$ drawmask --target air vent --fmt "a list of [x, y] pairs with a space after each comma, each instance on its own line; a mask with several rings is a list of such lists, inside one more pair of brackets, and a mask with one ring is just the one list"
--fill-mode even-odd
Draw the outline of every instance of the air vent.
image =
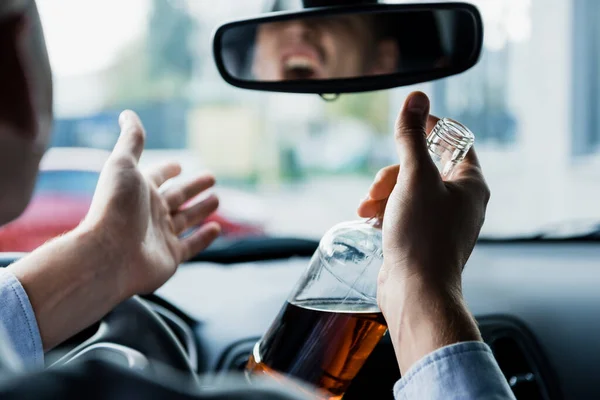
[[237, 343], [233, 345], [227, 350], [217, 366], [217, 371], [222, 372], [239, 372], [243, 371], [250, 355], [256, 343], [261, 338], [252, 338]]
[[546, 400], [542, 394], [541, 385], [538, 381], [533, 367], [525, 356], [517, 341], [510, 337], [501, 337], [496, 339], [490, 344], [497, 362], [510, 385], [517, 399]]
[[491, 347], [499, 366], [518, 400], [549, 400], [561, 398], [560, 393], [554, 373], [533, 336], [523, 324], [509, 317], [491, 317], [487, 318], [478, 318], [479, 325], [485, 342]]
[[240, 372], [244, 370], [247, 364], [249, 359], [248, 354], [241, 354], [232, 360], [231, 369], [231, 370], [240, 371]]

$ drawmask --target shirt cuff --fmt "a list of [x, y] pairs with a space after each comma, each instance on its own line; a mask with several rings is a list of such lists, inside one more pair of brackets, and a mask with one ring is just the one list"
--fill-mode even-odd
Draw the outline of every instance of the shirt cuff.
[[413, 366], [394, 386], [395, 400], [424, 399], [477, 399], [496, 400], [515, 399], [514, 395], [498, 365], [489, 346], [482, 342], [472, 342], [460, 343], [444, 347], [426, 356]]
[[34, 312], [28, 297], [22, 285], [12, 272], [0, 267], [0, 326], [2, 326], [14, 351], [20, 358], [25, 367], [29, 369], [34, 368], [44, 368], [44, 356], [42, 342]]

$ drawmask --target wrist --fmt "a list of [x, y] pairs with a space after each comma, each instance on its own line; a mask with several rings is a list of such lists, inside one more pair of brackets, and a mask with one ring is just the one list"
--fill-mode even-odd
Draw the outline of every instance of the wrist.
[[124, 259], [125, 252], [119, 249], [112, 236], [109, 232], [100, 225], [88, 226], [82, 224], [64, 236], [70, 242], [70, 246], [86, 253], [90, 261], [95, 267], [98, 273], [98, 277], [102, 276], [104, 279], [112, 281], [114, 290], [115, 299], [120, 302], [136, 294], [130, 289], [131, 285], [127, 270], [128, 260]]
[[98, 232], [81, 229], [76, 229], [46, 244], [9, 267], [24, 287], [35, 315], [45, 349], [50, 349], [84, 328], [97, 321], [115, 306], [128, 297], [124, 280], [119, 269], [120, 265], [115, 263], [114, 255], [107, 251]]
[[468, 310], [462, 296], [460, 285], [454, 286], [442, 285], [437, 282], [430, 282], [417, 276], [412, 276], [392, 283], [389, 281], [381, 282], [378, 291], [379, 304], [387, 322], [390, 336], [392, 340], [401, 372], [405, 373], [409, 368], [426, 355], [446, 346], [460, 342], [473, 341], [482, 341], [476, 322]]

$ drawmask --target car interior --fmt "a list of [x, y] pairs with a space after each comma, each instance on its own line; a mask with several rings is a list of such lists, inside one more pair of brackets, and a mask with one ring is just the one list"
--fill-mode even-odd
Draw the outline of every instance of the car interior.
[[[598, 60], [600, 56], [599, 3], [592, 0], [513, 1], [432, 2], [268, 2], [255, 9], [243, 5], [233, 17], [217, 0], [196, 2], [176, 1], [175, 13], [185, 10], [208, 14], [211, 7], [218, 22], [196, 33], [192, 40], [211, 42], [199, 53], [212, 68], [196, 87], [191, 77], [186, 90], [205, 90], [230, 111], [241, 112], [240, 104], [269, 96], [259, 107], [275, 110], [268, 131], [292, 131], [314, 146], [293, 152], [294, 142], [277, 139], [277, 162], [289, 169], [281, 173], [293, 184], [277, 183], [290, 192], [266, 204], [272, 225], [265, 228], [266, 235], [222, 239], [180, 267], [175, 276], [154, 294], [131, 297], [98, 322], [46, 354], [46, 368], [53, 368], [82, 358], [102, 356], [133, 370], [148, 370], [153, 362], [163, 363], [195, 379], [243, 372], [254, 347], [271, 324], [319, 246], [320, 235], [358, 204], [360, 190], [367, 190], [367, 177], [344, 193], [353, 159], [343, 159], [330, 181], [309, 186], [294, 174], [304, 162], [315, 176], [325, 175], [326, 164], [318, 158], [333, 158], [317, 134], [302, 131], [303, 107], [334, 107], [356, 98], [378, 101], [368, 93], [390, 93], [382, 123], [386, 130], [373, 165], [384, 166], [395, 162], [386, 151], [399, 101], [417, 87], [434, 96], [433, 112], [464, 121], [472, 130], [492, 192], [492, 201], [482, 235], [464, 271], [463, 288], [468, 305], [517, 399], [600, 399], [595, 367], [600, 358], [600, 229], [597, 206], [598, 182], [593, 170], [600, 109]], [[376, 19], [391, 29], [380, 34], [400, 49], [397, 58], [382, 58], [385, 68], [367, 74], [368, 64], [348, 73], [348, 58], [335, 65], [336, 49], [302, 49], [275, 66], [259, 65], [264, 27], [295, 23], [310, 26], [358, 15]], [[401, 376], [390, 340], [386, 334], [379, 343], [345, 393], [344, 399], [393, 399], [392, 387]], [[206, 107], [193, 110], [203, 131], [230, 131], [256, 125], [251, 119], [220, 122], [206, 113], [222, 118], [230, 116], [199, 95], [194, 101]], [[246, 182], [208, 153], [200, 151], [209, 166], [227, 175], [224, 184], [261, 187], [260, 174], [268, 174], [270, 164], [254, 170]], [[61, 37], [50, 1], [39, 0], [40, 14], [46, 27], [50, 54], [62, 50], [52, 42]], [[71, 123], [102, 133], [102, 117], [75, 121], [77, 104], [67, 102], [59, 128]], [[185, 139], [209, 147], [230, 145], [235, 138], [227, 133], [218, 141], [198, 132], [199, 139]], [[176, 78], [153, 91], [140, 90], [139, 99], [181, 89]], [[138, 101], [132, 92], [108, 92], [107, 99], [120, 96], [114, 107]], [[151, 49], [161, 37], [178, 40], [171, 24], [156, 35], [148, 32]], [[151, 22], [169, 2], [146, 2]], [[24, 256], [20, 253], [0, 253], [1, 268]], [[93, 138], [73, 134], [74, 146], [92, 147]], [[416, 21], [426, 33], [421, 44], [408, 26]], [[509, 107], [496, 99], [536, 103], [530, 108]], [[77, 78], [63, 81], [74, 99], [79, 95]], [[248, 156], [238, 152], [229, 159], [242, 165]], [[147, 53], [133, 44], [125, 49], [135, 56]], [[130, 71], [125, 70], [119, 79], [137, 84]], [[175, 47], [158, 57], [178, 59]], [[357, 103], [349, 112], [360, 113], [367, 103]], [[453, 115], [455, 104], [472, 104]], [[169, 67], [192, 72], [183, 62]], [[322, 191], [321, 195], [302, 197], [307, 190]], [[267, 143], [267, 136], [254, 135], [252, 140]], [[286, 229], [279, 216], [291, 214]], [[104, 37], [108, 47], [121, 39]], [[150, 62], [160, 75], [161, 61]], [[479, 91], [484, 94], [469, 97], [468, 90]], [[372, 177], [374, 168], [359, 173]], [[96, 11], [110, 3], [97, 2]], [[101, 87], [89, 81], [84, 88]], [[169, 111], [169, 116], [176, 119], [177, 111]], [[212, 88], [207, 81], [221, 82]], [[578, 109], [585, 101], [587, 112]], [[591, 137], [580, 137], [589, 130]]]

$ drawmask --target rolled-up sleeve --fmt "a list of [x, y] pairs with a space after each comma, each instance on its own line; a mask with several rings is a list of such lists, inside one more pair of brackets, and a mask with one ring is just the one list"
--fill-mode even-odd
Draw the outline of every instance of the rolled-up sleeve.
[[26, 368], [39, 368], [43, 367], [44, 356], [41, 338], [34, 312], [28, 297], [23, 287], [17, 278], [9, 271], [0, 267], [0, 323], [14, 351], [19, 357]]
[[494, 358], [490, 348], [483, 342], [464, 342], [442, 348], [428, 355], [412, 367], [395, 385], [394, 392], [396, 400], [428, 399], [434, 400], [441, 399], [449, 400], [458, 399], [466, 400], [471, 399], [501, 400], [515, 399], [514, 395]]

